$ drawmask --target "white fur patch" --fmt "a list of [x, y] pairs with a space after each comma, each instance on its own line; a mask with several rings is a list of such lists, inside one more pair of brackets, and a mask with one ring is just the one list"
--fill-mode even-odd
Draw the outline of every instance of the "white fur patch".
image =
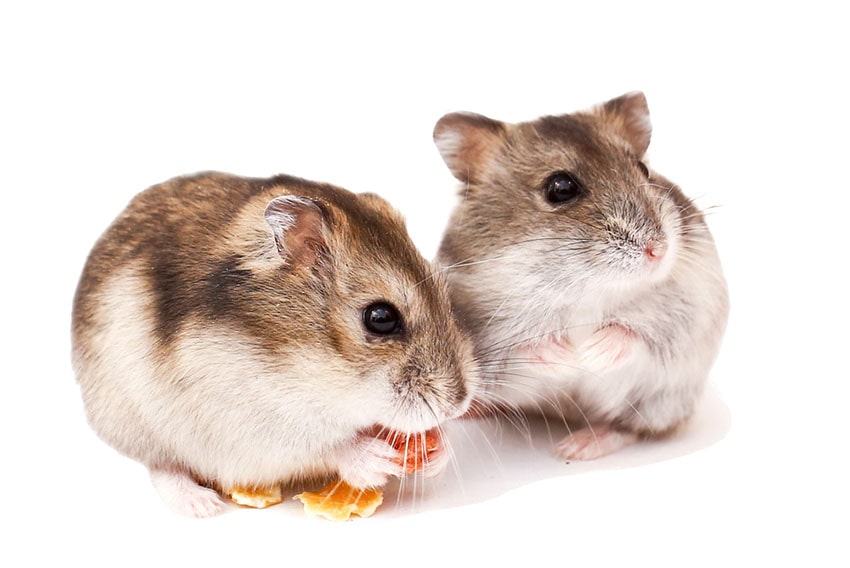
[[201, 486], [186, 473], [175, 470], [155, 468], [150, 471], [152, 483], [165, 503], [173, 510], [182, 515], [195, 518], [203, 518], [215, 516], [223, 511], [224, 504], [218, 493], [212, 489]]

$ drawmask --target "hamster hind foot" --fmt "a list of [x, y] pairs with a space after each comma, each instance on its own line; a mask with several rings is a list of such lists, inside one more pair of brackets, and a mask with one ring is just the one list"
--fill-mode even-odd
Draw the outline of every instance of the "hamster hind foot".
[[593, 427], [588, 426], [575, 431], [558, 443], [554, 450], [555, 458], [568, 461], [572, 460], [583, 461], [593, 460], [617, 451], [637, 441], [639, 436], [634, 433], [615, 429], [609, 426]]
[[195, 518], [203, 518], [215, 516], [222, 512], [224, 504], [218, 493], [212, 489], [201, 486], [185, 471], [176, 468], [150, 468], [150, 475], [152, 483], [165, 503], [173, 510], [182, 515]]

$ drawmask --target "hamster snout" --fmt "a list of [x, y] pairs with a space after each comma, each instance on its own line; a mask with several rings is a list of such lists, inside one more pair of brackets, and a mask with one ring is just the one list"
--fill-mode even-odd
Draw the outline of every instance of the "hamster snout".
[[[99, 239], [88, 258], [75, 295], [72, 332], [74, 365], [90, 425], [105, 441], [124, 454], [145, 464], [163, 498], [177, 511], [196, 517], [219, 513], [223, 502], [212, 488], [257, 487], [336, 475], [358, 487], [382, 485], [388, 477], [402, 475], [393, 447], [373, 433], [388, 429], [407, 434], [421, 433], [465, 412], [478, 386], [471, 345], [454, 320], [445, 281], [414, 248], [400, 215], [382, 198], [288, 176], [260, 180], [210, 172], [175, 179], [140, 193]], [[425, 475], [438, 473], [445, 459], [426, 464]]]
[[445, 268], [455, 309], [464, 328], [473, 336], [477, 355], [485, 372], [477, 406], [506, 406], [555, 415], [579, 427], [555, 448], [561, 459], [593, 459], [641, 438], [670, 432], [690, 416], [701, 393], [722, 338], [728, 314], [728, 294], [717, 252], [701, 211], [675, 185], [645, 164], [651, 129], [646, 98], [640, 93], [629, 93], [587, 111], [512, 124], [471, 113], [450, 113], [439, 120], [434, 130], [435, 143], [452, 173], [464, 184], [437, 257]]
[[[599, 280], [595, 285], [602, 286], [621, 277], [632, 278], [632, 284], [637, 285], [642, 282], [653, 283], [663, 280], [674, 263], [678, 249], [679, 213], [666, 194], [645, 180], [641, 182], [627, 181], [623, 186], [634, 188], [625, 195], [610, 198], [607, 203], [602, 199], [589, 198], [590, 205], [597, 211], [588, 213], [591, 223], [603, 228], [601, 232], [586, 231], [584, 237], [589, 243], [598, 244], [597, 248], [588, 251], [588, 259], [599, 263], [600, 267], [607, 266], [610, 270], [588, 270], [588, 277], [594, 276]], [[571, 254], [576, 254], [577, 247], [571, 247]]]

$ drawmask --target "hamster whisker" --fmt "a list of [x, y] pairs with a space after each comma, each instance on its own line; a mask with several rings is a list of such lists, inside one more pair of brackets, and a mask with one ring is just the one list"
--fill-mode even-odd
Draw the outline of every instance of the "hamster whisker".
[[[427, 447], [425, 441], [426, 435], [423, 428], [419, 428], [420, 432], [408, 435], [408, 438], [418, 438], [418, 445], [414, 444], [413, 449], [407, 448], [404, 457], [406, 463], [408, 453], [413, 453], [414, 463], [420, 464], [423, 468], [427, 467], [429, 462], [427, 452]], [[426, 476], [418, 472], [414, 472], [413, 477], [413, 495], [412, 506], [415, 511], [417, 497], [424, 501], [426, 494]]]
[[598, 325], [594, 323], [577, 323], [541, 332], [538, 332], [533, 335], [522, 335], [532, 333], [528, 330], [522, 330], [514, 334], [509, 335], [502, 340], [493, 343], [485, 350], [478, 352], [478, 357], [487, 360], [492, 356], [538, 340], [552, 336], [559, 336], [568, 331], [590, 325]]
[[[322, 499], [321, 503], [324, 504], [328, 502], [345, 484], [342, 479], [338, 479], [330, 490], [327, 491], [327, 495]], [[358, 488], [357, 491], [358, 492], [355, 501], [357, 500], [365, 493], [366, 489]]]
[[[457, 221], [457, 225], [455, 229], [455, 235], [457, 235], [463, 225], [464, 216], [465, 208], [461, 207], [457, 209], [460, 211]], [[463, 194], [461, 198], [461, 203], [467, 201], [471, 184], [468, 179], [464, 185]]]
[[459, 261], [450, 265], [440, 267], [439, 269], [434, 271], [423, 279], [414, 284], [414, 287], [417, 287], [431, 279], [450, 270], [492, 262], [503, 260], [511, 257], [508, 255], [505, 256], [493, 257], [485, 259], [473, 260], [471, 257], [465, 260]]
[[661, 190], [663, 192], [666, 194], [671, 194], [675, 189], [666, 185], [662, 185], [657, 183], [651, 182], [643, 182], [638, 185], [638, 187], [649, 187]]
[[[486, 453], [495, 465], [499, 468], [500, 472], [504, 474], [504, 468], [501, 457], [494, 444], [497, 441], [501, 442], [504, 434], [502, 417], [498, 415], [494, 413], [485, 417], [464, 419], [459, 424], [465, 438], [472, 445], [477, 448], [482, 446], [486, 451]], [[492, 436], [484, 430], [482, 423], [485, 421], [496, 428], [495, 435]], [[457, 480], [461, 482], [461, 492], [465, 493], [462, 482], [461, 475], [459, 469], [456, 473]], [[474, 438], [468, 428], [475, 428]]]
[[485, 392], [483, 396], [479, 401], [492, 416], [502, 417], [527, 439], [530, 439], [531, 434], [529, 425], [525, 414], [522, 409], [512, 403], [503, 397], [493, 392]]
[[[549, 387], [555, 391], [549, 394], [538, 392], [533, 393], [549, 406], [550, 412], [545, 411], [543, 405], [538, 402], [534, 399], [538, 414], [543, 418], [546, 425], [550, 440], [554, 443], [551, 431], [549, 427], [548, 418], [553, 413], [560, 416], [562, 424], [570, 436], [572, 433], [572, 428], [568, 420], [564, 409], [558, 397], [562, 397], [572, 405], [576, 410], [584, 424], [584, 427], [588, 428], [595, 440], [596, 436], [593, 426], [586, 413], [574, 398], [570, 394], [566, 389], [556, 389], [552, 386]], [[501, 386], [513, 389], [525, 394], [519, 385], [509, 382], [502, 382]], [[517, 373], [509, 373], [506, 375], [521, 378], [527, 378], [536, 379], [536, 377]]]
[[[700, 194], [691, 196], [690, 200], [694, 203], [695, 207], [699, 202], [703, 201], [709, 197], [709, 194], [705, 193]], [[723, 205], [715, 204], [712, 204], [704, 206], [700, 204], [698, 208], [701, 209], [705, 208], [708, 209], [712, 209], [721, 208]]]
[[[713, 211], [704, 212], [700, 211], [697, 211], [692, 213], [685, 215], [680, 212], [679, 215], [679, 219], [682, 224], [684, 228], [690, 228], [694, 224], [687, 223], [693, 219], [700, 219], [708, 216], [713, 214]], [[699, 226], [698, 222], [695, 226]], [[701, 227], [701, 230], [706, 230]]]
[[595, 209], [599, 216], [593, 218], [593, 222], [590, 220], [579, 218], [569, 213], [564, 213], [564, 216], [571, 221], [576, 224], [585, 226], [595, 231], [601, 231], [605, 229], [602, 223], [596, 221], [597, 218], [605, 219], [605, 215], [602, 212], [597, 203], [593, 202]]
[[649, 432], [650, 432], [652, 436], [655, 436], [656, 434], [654, 430], [649, 423], [645, 418], [633, 404], [628, 399], [624, 397], [623, 399], [628, 405], [635, 413], [638, 417], [644, 424]]
[[547, 331], [533, 335], [526, 335], [532, 333], [530, 330], [523, 329], [507, 336], [501, 340], [492, 343], [485, 349], [477, 353], [479, 358], [485, 360], [490, 359], [491, 356], [506, 352], [516, 347], [548, 336], [557, 334], [565, 329], [558, 329]]
[[[501, 372], [499, 379], [490, 383], [493, 385], [511, 389], [522, 394], [528, 394], [532, 391], [528, 391], [523, 388], [529, 385], [519, 384], [505, 379], [508, 377], [536, 379], [533, 376], [517, 372]], [[496, 403], [504, 405], [507, 404], [509, 408], [515, 409], [521, 411], [520, 407], [511, 403], [504, 399], [500, 399], [497, 394], [491, 391], [485, 394], [492, 398]], [[558, 408], [558, 400], [543, 394], [543, 402], [554, 408]], [[535, 405], [537, 409], [541, 414], [545, 414], [543, 407], [539, 402], [535, 401]], [[523, 423], [527, 430], [529, 425], [524, 418]], [[522, 417], [525, 418], [524, 412]]]
[[[561, 389], [550, 385], [551, 393], [547, 394], [536, 392], [537, 397], [541, 402], [534, 401], [537, 412], [548, 428], [550, 440], [552, 436], [547, 419], [553, 415], [559, 416], [568, 433], [572, 435], [572, 427], [566, 417], [566, 413], [560, 400], [568, 401], [579, 415], [584, 425], [596, 439], [597, 437], [592, 423], [584, 410], [566, 389]], [[492, 392], [486, 392], [484, 396], [492, 405], [493, 415], [498, 418], [506, 418], [508, 423], [517, 428], [517, 423], [507, 414], [505, 409], [510, 408], [516, 416], [523, 416], [523, 427], [520, 431], [531, 444], [530, 427], [525, 414], [519, 407], [510, 403], [502, 397]], [[522, 383], [511, 382], [510, 378], [516, 378], [537, 380], [535, 376], [521, 373], [521, 367], [509, 367], [499, 372], [499, 377], [487, 377], [487, 384], [491, 386], [497, 386], [510, 389], [525, 394]], [[628, 398], [623, 397], [623, 401], [630, 408], [646, 427], [650, 434], [655, 435], [655, 431], [638, 409]], [[483, 365], [497, 366], [504, 363], [517, 362], [534, 365], [540, 362], [518, 358], [501, 361], [491, 361], [483, 363]], [[545, 408], [549, 409], [548, 413]]]
[[706, 230], [704, 225], [698, 220], [696, 224], [688, 223], [688, 220], [683, 220], [676, 228], [676, 233], [683, 247], [691, 243], [711, 243], [712, 241], [710, 235], [706, 235]]
[[[546, 297], [546, 292], [561, 282], [557, 279], [552, 279], [550, 282], [541, 287], [535, 289], [533, 294], [529, 295], [524, 304], [520, 307], [519, 312], [524, 313], [533, 306], [548, 306], [548, 304], [542, 300]], [[546, 308], [548, 311], [550, 308]], [[495, 312], [493, 317], [496, 315]], [[512, 293], [509, 297], [513, 295]]]
[[524, 370], [532, 370], [535, 366], [558, 367], [571, 370], [579, 371], [592, 376], [598, 376], [597, 374], [583, 367], [576, 365], [572, 365], [568, 363], [539, 361], [540, 360], [513, 358], [507, 358], [502, 360], [508, 364], [513, 363], [516, 365], [507, 366], [500, 372], [505, 374], [508, 370], [516, 372]]
[[720, 283], [724, 282], [723, 275], [714, 273], [708, 274], [705, 273], [706, 268], [711, 266], [702, 255], [702, 251], [696, 250], [682, 250], [679, 256], [679, 266], [681, 270], [697, 275], [705, 279], [709, 279]]
[[591, 246], [600, 244], [598, 240], [589, 238], [577, 239], [579, 238], [572, 238], [570, 242], [559, 246], [545, 252], [550, 254], [557, 252], [580, 252], [588, 250]]
[[[429, 279], [436, 277], [438, 275], [457, 268], [463, 268], [468, 266], [504, 260], [512, 258], [511, 254], [507, 254], [498, 256], [481, 259], [477, 259], [473, 256], [448, 265], [442, 265], [436, 270], [415, 284], [414, 286], [418, 286]], [[504, 245], [504, 247], [514, 247], [542, 241], [562, 241], [570, 239], [575, 240], [579, 239], [567, 237], [537, 237], [509, 243]], [[576, 222], [587, 223], [578, 219], [574, 219]]]
[[711, 205], [700, 208], [703, 214], [707, 215], [705, 216], [713, 215], [725, 207], [719, 204], [714, 204], [716, 205]]
[[704, 238], [699, 236], [695, 236], [692, 238], [688, 237], [687, 242], [683, 242], [680, 248], [680, 254], [687, 254], [696, 255], [700, 257], [704, 257], [706, 249], [710, 249], [713, 244], [709, 238]]
[[518, 294], [518, 289], [517, 289], [506, 295], [505, 299], [501, 302], [499, 306], [493, 312], [490, 317], [485, 324], [483, 328], [486, 331], [491, 325], [496, 317], [501, 311], [508, 301], [512, 299], [517, 292]]
[[[516, 295], [521, 292], [521, 288], [518, 287], [507, 294], [504, 299], [497, 308], [493, 312], [484, 327], [484, 330], [488, 329], [510, 300], [514, 299]], [[545, 286], [543, 290], [539, 289], [527, 299], [525, 304], [520, 311], [524, 311], [527, 307], [533, 303], [540, 303], [539, 301], [535, 301], [535, 298], [554, 284], [554, 280]]]
[[701, 248], [711, 246], [714, 244], [711, 238], [695, 233], [683, 233], [684, 241], [681, 247], [682, 250], [688, 251], [696, 253], [701, 251]]

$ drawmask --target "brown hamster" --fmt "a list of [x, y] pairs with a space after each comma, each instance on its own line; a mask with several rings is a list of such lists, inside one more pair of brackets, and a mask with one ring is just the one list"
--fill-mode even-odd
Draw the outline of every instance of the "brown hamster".
[[[465, 412], [476, 385], [470, 344], [454, 323], [444, 282], [414, 248], [399, 214], [380, 197], [286, 176], [254, 180], [215, 172], [174, 179], [138, 194], [95, 244], [83, 271], [73, 306], [73, 361], [90, 425], [108, 444], [146, 465], [160, 494], [175, 510], [195, 517], [219, 513], [223, 503], [214, 488], [255, 487], [335, 475], [358, 487], [379, 485], [402, 472], [393, 447], [374, 433], [381, 428], [407, 433], [423, 432]], [[424, 473], [435, 474], [446, 462], [435, 458]]]
[[579, 426], [554, 449], [562, 459], [594, 459], [642, 438], [669, 432], [693, 413], [720, 345], [728, 315], [728, 292], [715, 246], [702, 212], [671, 182], [649, 168], [644, 160], [652, 131], [645, 96], [638, 92], [616, 98], [587, 111], [511, 125], [472, 113], [449, 113], [436, 124], [434, 138], [443, 159], [464, 187], [439, 249], [438, 262], [446, 267], [452, 301], [463, 328], [473, 336], [482, 368], [481, 406], [518, 408], [554, 413]]

